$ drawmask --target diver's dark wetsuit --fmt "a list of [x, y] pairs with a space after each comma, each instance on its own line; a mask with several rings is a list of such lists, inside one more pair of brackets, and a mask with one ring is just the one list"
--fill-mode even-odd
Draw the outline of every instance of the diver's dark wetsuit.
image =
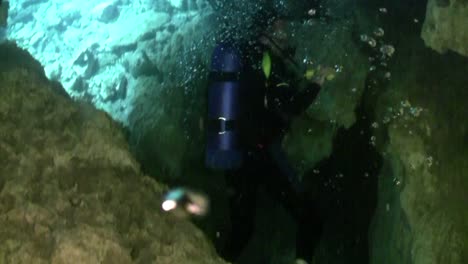
[[[304, 80], [298, 81], [298, 77], [291, 73], [282, 61], [270, 53], [272, 61], [271, 75], [266, 86], [267, 81], [261, 67], [263, 53], [264, 49], [261, 45], [258, 49], [252, 47], [244, 48], [245, 71], [242, 76], [243, 90], [242, 102], [244, 113], [240, 126], [245, 153], [244, 165], [239, 170], [227, 172], [227, 184], [234, 190], [234, 194], [230, 197], [230, 208], [232, 223], [231, 235], [223, 255], [230, 261], [234, 261], [240, 254], [252, 233], [256, 205], [255, 201], [258, 187], [262, 184], [270, 195], [284, 206], [293, 216], [296, 220], [298, 225], [296, 252], [297, 257], [310, 261], [321, 233], [321, 223], [314, 201], [307, 201], [302, 194], [302, 188], [281, 147], [281, 142], [285, 132], [289, 127], [291, 119], [304, 111], [315, 99], [320, 89], [320, 85]], [[276, 86], [286, 82], [289, 86], [284, 85]]]

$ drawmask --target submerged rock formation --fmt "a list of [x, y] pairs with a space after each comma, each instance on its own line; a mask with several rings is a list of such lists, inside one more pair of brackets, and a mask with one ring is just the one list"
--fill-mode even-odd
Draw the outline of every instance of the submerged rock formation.
[[161, 194], [166, 188], [140, 172], [139, 165], [131, 156], [122, 130], [106, 113], [94, 109], [91, 105], [73, 102], [64, 92], [60, 84], [48, 81], [40, 64], [29, 55], [12, 44], [1, 44], [0, 49], [0, 263], [180, 263], [221, 264], [225, 262], [220, 259], [201, 231], [185, 220], [179, 220], [160, 211]]
[[375, 135], [381, 143], [380, 149], [386, 159], [379, 177], [378, 205], [372, 228], [373, 233], [371, 247], [372, 263], [380, 264], [401, 263], [405, 264], [444, 263], [462, 264], [468, 262], [468, 212], [466, 208], [468, 197], [466, 193], [468, 186], [468, 129], [466, 119], [468, 111], [465, 105], [468, 97], [467, 82], [468, 60], [457, 56], [441, 56], [423, 47], [419, 45], [411, 46], [412, 60], [401, 56], [398, 63], [402, 68], [394, 71], [394, 79], [386, 93], [380, 98], [378, 110], [380, 120], [385, 120], [385, 128]]
[[462, 55], [468, 56], [468, 1], [464, 0], [428, 0], [426, 15], [421, 35], [427, 46], [432, 48], [441, 53], [445, 53], [449, 50], [454, 51]]
[[[392, 37], [397, 44], [396, 48], [398, 52], [391, 65], [392, 79], [376, 102], [377, 121], [380, 126], [375, 132], [377, 147], [384, 157], [384, 165], [379, 176], [378, 204], [372, 227], [371, 263], [380, 264], [401, 263], [405, 264], [446, 263], [460, 264], [468, 262], [468, 213], [465, 208], [468, 203], [468, 196], [465, 192], [468, 188], [468, 135], [466, 99], [468, 95], [468, 59], [453, 52], [442, 55], [426, 47], [420, 37], [421, 29], [425, 43], [439, 52], [450, 49], [466, 55], [467, 40], [466, 15], [466, 1], [430, 1], [428, 6], [426, 21], [422, 27], [416, 23], [404, 28], [395, 27]], [[416, 6], [408, 7], [408, 11], [400, 13], [399, 21], [410, 21], [414, 19], [411, 8], [424, 9]], [[388, 24], [398, 25], [397, 18], [389, 19]], [[430, 32], [431, 23], [435, 23], [436, 31]]]

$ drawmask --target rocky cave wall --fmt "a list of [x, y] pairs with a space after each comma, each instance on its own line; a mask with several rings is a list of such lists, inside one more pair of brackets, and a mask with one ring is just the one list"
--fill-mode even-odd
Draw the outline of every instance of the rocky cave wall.
[[468, 56], [468, 32], [466, 24], [468, 13], [468, 1], [464, 0], [429, 0], [427, 5], [426, 16], [421, 35], [424, 40], [426, 45], [441, 53], [445, 53], [449, 50], [454, 51], [464, 56]]
[[468, 138], [467, 121], [468, 111], [466, 106], [468, 79], [468, 58], [460, 55], [466, 55], [466, 37], [468, 33], [468, 17], [466, 13], [466, 1], [429, 1], [425, 9], [413, 3], [401, 6], [389, 3], [389, 10], [400, 10], [399, 21], [389, 19], [383, 22], [390, 27], [395, 25], [391, 33], [398, 51], [391, 66], [393, 79], [377, 101], [376, 113], [379, 120], [387, 121], [384, 129], [376, 132], [378, 147], [384, 158], [384, 166], [379, 176], [379, 190], [378, 205], [372, 228], [371, 261], [375, 263], [464, 263], [468, 261], [468, 215], [464, 208], [468, 202], [466, 191], [468, 187]]
[[59, 83], [47, 80], [42, 66], [27, 53], [13, 44], [0, 44], [0, 263], [149, 263], [208, 263], [217, 264], [226, 263], [217, 256], [211, 243], [207, 241], [205, 235], [186, 219], [179, 219], [169, 214], [164, 214], [160, 208], [163, 193], [167, 188], [141, 172], [138, 164], [131, 155], [120, 125], [113, 121], [110, 116], [87, 103], [78, 103], [71, 100]]

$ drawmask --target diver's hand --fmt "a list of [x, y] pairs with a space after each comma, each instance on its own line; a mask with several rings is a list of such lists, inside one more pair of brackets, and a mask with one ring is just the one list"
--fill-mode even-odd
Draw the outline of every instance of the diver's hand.
[[320, 67], [317, 70], [317, 74], [311, 80], [311, 81], [320, 85], [321, 87], [327, 79], [329, 82], [335, 78], [336, 70], [330, 67], [322, 67], [318, 66]]

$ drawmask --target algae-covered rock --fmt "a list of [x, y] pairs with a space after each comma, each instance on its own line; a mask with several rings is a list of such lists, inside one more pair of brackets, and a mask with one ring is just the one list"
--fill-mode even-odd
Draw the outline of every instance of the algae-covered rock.
[[224, 263], [216, 254], [202, 233], [189, 222], [162, 213], [160, 209], [161, 195], [166, 188], [140, 172], [139, 166], [129, 153], [127, 143], [120, 127], [106, 114], [86, 104], [78, 104], [56, 91], [30, 55], [9, 44], [0, 47], [0, 263], [205, 263]]
[[[359, 34], [372, 34], [368, 19], [358, 12], [363, 8], [357, 6], [351, 1], [327, 1], [324, 7], [330, 9], [329, 13], [338, 19], [324, 22], [324, 19], [316, 19], [312, 16], [307, 22], [295, 26], [294, 34], [298, 45], [296, 60], [307, 68], [316, 69], [320, 67], [333, 67], [336, 72], [334, 79], [324, 84], [317, 99], [307, 110], [305, 114], [294, 120], [291, 128], [283, 143], [290, 159], [300, 174], [310, 170], [318, 161], [329, 156], [332, 150], [332, 142], [337, 129], [341, 127], [349, 128], [356, 122], [355, 110], [364, 88], [364, 84], [370, 67], [379, 61], [372, 62], [368, 60], [373, 51], [369, 53], [362, 52], [363, 48], [378, 50], [379, 47], [372, 48], [359, 40]], [[385, 42], [379, 39], [379, 46]]]
[[432, 48], [441, 53], [444, 53], [450, 50], [457, 52], [462, 55], [468, 56], [468, 1], [464, 0], [454, 0], [450, 1], [434, 0], [429, 0], [427, 5], [426, 16], [421, 34], [427, 46]]
[[421, 41], [407, 38], [407, 44], [402, 46], [402, 53], [406, 54], [411, 50], [412, 56], [398, 56], [392, 71], [393, 76], [387, 91], [379, 100], [377, 109], [379, 122], [385, 124], [386, 132], [376, 134], [377, 139], [383, 142], [380, 148], [385, 158], [385, 164], [379, 177], [379, 192], [378, 205], [372, 228], [371, 263], [381, 264], [400, 263], [448, 263], [459, 264], [468, 262], [468, 212], [466, 208], [468, 197], [466, 193], [468, 186], [468, 130], [466, 120], [468, 112], [465, 106], [468, 97], [467, 82], [468, 60], [460, 56], [453, 54], [442, 56], [424, 47]]

